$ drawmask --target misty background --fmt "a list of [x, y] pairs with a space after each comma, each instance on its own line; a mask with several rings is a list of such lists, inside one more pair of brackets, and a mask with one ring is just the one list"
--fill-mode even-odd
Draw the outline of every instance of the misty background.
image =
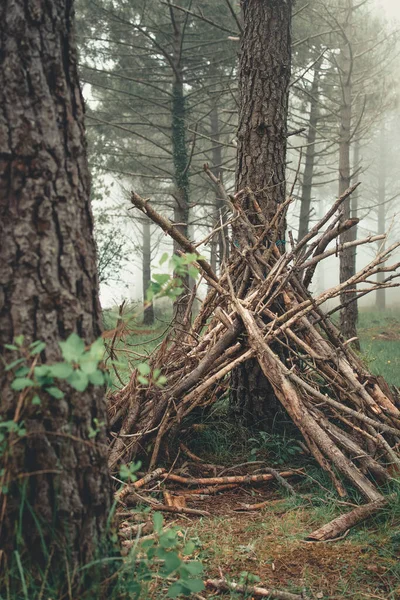
[[[78, 33], [83, 91], [87, 105], [87, 125], [93, 182], [93, 202], [99, 258], [102, 306], [106, 308], [119, 304], [123, 300], [140, 302], [152, 273], [165, 272], [169, 268], [158, 264], [164, 252], [173, 253], [172, 244], [156, 226], [145, 221], [129, 202], [131, 189], [152, 201], [160, 212], [173, 219], [179, 202], [174, 192], [176, 163], [171, 136], [174, 130], [173, 98], [176, 69], [172, 60], [177, 36], [167, 3], [157, 0], [124, 2], [80, 0], [77, 6]], [[360, 219], [357, 229], [357, 239], [389, 231], [387, 245], [399, 239], [400, 194], [399, 51], [400, 6], [396, 0], [370, 0], [353, 4], [350, 0], [305, 0], [297, 2], [293, 24], [293, 58], [290, 97], [287, 179], [287, 194], [292, 193], [293, 201], [288, 213], [288, 229], [295, 239], [303, 234], [327, 211], [338, 195], [339, 157], [345, 88], [350, 86], [351, 122], [351, 183], [362, 182], [352, 199], [352, 215]], [[179, 44], [183, 99], [185, 103], [184, 119], [188, 185], [189, 227], [191, 239], [197, 243], [228, 217], [225, 207], [202, 168], [207, 162], [217, 177], [221, 176], [227, 191], [234, 192], [237, 113], [236, 93], [240, 29], [239, 4], [201, 0], [190, 2], [177, 0], [182, 16]], [[339, 258], [334, 255], [318, 267], [313, 289], [319, 291], [339, 282]], [[219, 234], [200, 250], [218, 270], [224, 249]], [[357, 250], [357, 271], [370, 261], [380, 246], [381, 242], [372, 245], [359, 246]], [[399, 300], [398, 290], [385, 291], [381, 306], [395, 305]], [[350, 63], [348, 81], [339, 55], [345, 43]], [[374, 293], [360, 299], [360, 306], [371, 305], [379, 301]], [[206, 286], [198, 291], [204, 297]]]

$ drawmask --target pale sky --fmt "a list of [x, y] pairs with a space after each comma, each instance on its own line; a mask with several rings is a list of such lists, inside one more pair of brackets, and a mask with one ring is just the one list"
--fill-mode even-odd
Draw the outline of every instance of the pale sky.
[[376, 4], [379, 6], [383, 6], [388, 16], [388, 17], [392, 17], [400, 19], [400, 0], [375, 0]]

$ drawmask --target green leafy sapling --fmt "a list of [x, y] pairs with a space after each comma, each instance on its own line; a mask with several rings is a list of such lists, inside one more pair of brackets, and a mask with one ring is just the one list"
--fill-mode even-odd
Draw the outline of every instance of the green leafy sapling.
[[164, 528], [164, 520], [161, 513], [155, 512], [153, 516], [153, 524], [154, 538], [142, 541], [138, 540], [133, 546], [127, 561], [128, 566], [131, 558], [135, 565], [134, 572], [130, 574], [138, 598], [144, 583], [158, 578], [170, 584], [166, 594], [166, 598], [176, 598], [180, 596], [190, 597], [194, 593], [204, 591], [204, 584], [201, 578], [203, 567], [199, 561], [190, 559], [197, 546], [191, 541], [186, 542], [179, 527]]
[[154, 274], [146, 294], [147, 305], [156, 298], [167, 297], [174, 300], [184, 292], [182, 279], [188, 275], [195, 280], [198, 277], [199, 273], [195, 263], [202, 257], [194, 253], [188, 253], [180, 255], [175, 254], [170, 257], [169, 253], [164, 253], [159, 262], [161, 267], [169, 258], [170, 267], [173, 269], [173, 276], [167, 273], [159, 274]]
[[104, 356], [104, 343], [100, 337], [86, 349], [85, 342], [76, 333], [72, 333], [67, 339], [59, 344], [64, 361], [51, 364], [37, 364], [39, 355], [46, 347], [45, 342], [37, 341], [32, 343], [25, 347], [22, 335], [14, 339], [15, 345], [8, 345], [7, 348], [18, 352], [20, 356], [6, 366], [6, 371], [13, 370], [15, 377], [11, 384], [11, 388], [18, 393], [31, 387], [34, 392], [31, 399], [33, 405], [40, 405], [40, 391], [44, 392], [56, 399], [64, 398], [64, 393], [58, 385], [57, 380], [66, 381], [71, 387], [80, 392], [85, 391], [89, 384], [102, 385], [108, 381], [108, 375], [101, 366]]

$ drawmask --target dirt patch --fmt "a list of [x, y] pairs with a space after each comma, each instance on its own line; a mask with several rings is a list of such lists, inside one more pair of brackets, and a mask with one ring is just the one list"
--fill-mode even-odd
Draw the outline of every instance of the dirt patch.
[[[351, 532], [346, 539], [335, 542], [313, 543], [304, 541], [307, 533], [332, 518], [332, 514], [314, 506], [290, 506], [272, 490], [267, 490], [263, 489], [248, 489], [240, 488], [202, 499], [190, 499], [188, 506], [209, 511], [214, 515], [212, 519], [183, 519], [178, 522], [186, 531], [187, 536], [197, 538], [199, 542], [198, 557], [204, 564], [206, 576], [210, 578], [223, 576], [238, 581], [243, 571], [258, 576], [264, 585], [299, 593], [305, 590], [310, 598], [355, 599], [375, 598], [380, 599], [400, 599], [400, 584], [397, 573], [397, 559], [385, 552], [386, 540], [377, 537], [373, 543], [367, 537], [361, 542], [356, 533]], [[242, 505], [255, 503], [264, 500], [270, 500], [269, 506], [261, 511], [236, 512]], [[205, 597], [214, 597], [215, 593], [209, 591], [201, 593]]]
[[384, 331], [379, 332], [381, 333], [376, 333], [372, 335], [372, 339], [376, 340], [389, 341], [400, 341], [400, 331], [392, 330], [386, 330]]

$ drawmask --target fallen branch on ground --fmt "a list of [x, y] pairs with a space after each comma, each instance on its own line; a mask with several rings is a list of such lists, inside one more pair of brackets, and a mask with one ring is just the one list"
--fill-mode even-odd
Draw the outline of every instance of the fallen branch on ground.
[[[233, 476], [209, 478], [188, 478], [179, 476], [172, 473], [166, 477], [166, 479], [185, 485], [208, 485], [206, 486], [214, 485], [233, 484], [256, 483], [270, 481], [276, 479], [276, 475], [269, 473], [265, 474], [238, 476]], [[286, 478], [299, 474], [292, 471], [284, 471], [278, 474], [280, 478]]]
[[349, 529], [355, 526], [374, 515], [388, 504], [390, 497], [363, 505], [362, 505], [347, 513], [340, 516], [308, 535], [306, 539], [310, 541], [323, 541], [337, 538], [345, 533]]
[[303, 600], [304, 596], [274, 589], [268, 589], [263, 587], [255, 586], [241, 585], [221, 579], [216, 580], [208, 579], [205, 583], [206, 587], [222, 591], [232, 591], [260, 598], [268, 598], [280, 600]]
[[182, 514], [197, 516], [211, 517], [213, 515], [207, 511], [206, 511], [184, 507], [169, 506], [161, 504], [155, 504], [151, 506], [152, 510]]
[[161, 475], [165, 473], [166, 470], [163, 468], [159, 468], [154, 471], [146, 475], [142, 478], [130, 484], [126, 484], [126, 486], [117, 494], [117, 499], [121, 501], [134, 490], [139, 489], [148, 483], [156, 479], [160, 478]]

